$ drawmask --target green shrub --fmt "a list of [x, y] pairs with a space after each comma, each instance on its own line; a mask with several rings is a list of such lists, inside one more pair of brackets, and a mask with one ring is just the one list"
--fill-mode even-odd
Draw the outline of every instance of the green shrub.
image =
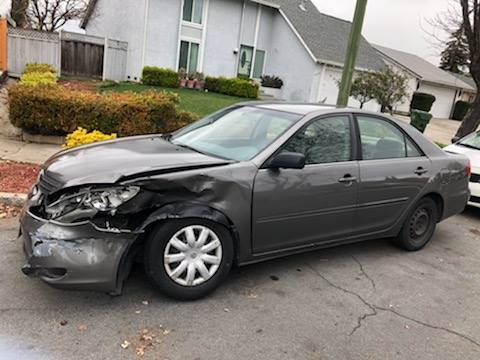
[[142, 81], [144, 85], [158, 86], [172, 88], [177, 88], [179, 85], [179, 77], [178, 73], [170, 69], [163, 68], [157, 67], [147, 66], [143, 68], [142, 77]]
[[431, 112], [430, 111], [433, 105], [436, 100], [436, 97], [430, 94], [418, 92], [414, 92], [410, 108], [427, 112]]
[[120, 136], [125, 136], [174, 131], [194, 119], [193, 114], [189, 117], [183, 112], [177, 110], [178, 95], [164, 92], [150, 91], [139, 93], [127, 92], [123, 93], [109, 92], [102, 94], [69, 90], [59, 85], [39, 85], [35, 87], [17, 84], [9, 89], [10, 115], [11, 123], [32, 134], [55, 135], [65, 135], [81, 127], [89, 131], [97, 130], [107, 134], [116, 133]]
[[20, 84], [29, 86], [42, 85], [51, 85], [56, 84], [57, 80], [57, 78], [55, 74], [50, 72], [29, 72], [23, 74], [20, 79]]
[[55, 68], [52, 65], [44, 63], [27, 63], [25, 66], [23, 74], [34, 73], [49, 73], [56, 74], [57, 72]]
[[471, 106], [471, 103], [464, 101], [457, 101], [455, 105], [453, 114], [452, 119], [460, 121], [464, 121], [463, 120]]
[[209, 91], [233, 96], [249, 98], [254, 98], [254, 99], [258, 97], [259, 85], [250, 81], [237, 78], [213, 77], [207, 77], [205, 83], [205, 88]]
[[284, 84], [282, 79], [277, 76], [272, 76], [266, 75], [261, 77], [261, 84], [264, 88], [265, 87], [280, 89], [282, 88]]

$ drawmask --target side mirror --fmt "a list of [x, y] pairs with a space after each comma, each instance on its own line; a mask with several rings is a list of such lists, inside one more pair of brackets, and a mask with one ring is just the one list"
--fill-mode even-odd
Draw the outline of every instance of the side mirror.
[[267, 167], [270, 168], [277, 169], [281, 168], [288, 169], [303, 169], [305, 166], [305, 155], [300, 153], [287, 152], [283, 152], [278, 154], [270, 160]]

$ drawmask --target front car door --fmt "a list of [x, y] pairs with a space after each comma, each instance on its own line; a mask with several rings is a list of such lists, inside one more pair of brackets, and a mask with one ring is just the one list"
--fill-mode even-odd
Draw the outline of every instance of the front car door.
[[354, 234], [360, 234], [365, 235], [378, 232], [387, 231], [394, 226], [407, 208], [420, 192], [429, 180], [431, 167], [430, 160], [423, 154], [421, 150], [403, 130], [387, 118], [356, 114], [361, 145], [360, 180], [358, 190], [358, 212], [354, 225]]
[[359, 171], [358, 163], [355, 159], [355, 139], [353, 135], [353, 118], [346, 114], [313, 119], [286, 142], [278, 152], [283, 151], [302, 153], [306, 155], [306, 167], [300, 170], [288, 169], [260, 169], [254, 183], [252, 216], [253, 236], [253, 247], [255, 254], [331, 241], [336, 239], [348, 237], [355, 212]]

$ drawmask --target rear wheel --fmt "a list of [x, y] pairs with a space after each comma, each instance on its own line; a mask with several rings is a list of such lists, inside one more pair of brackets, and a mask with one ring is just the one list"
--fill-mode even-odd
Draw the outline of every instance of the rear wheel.
[[438, 217], [438, 209], [434, 200], [430, 198], [424, 198], [418, 202], [407, 218], [401, 231], [395, 240], [395, 243], [399, 246], [408, 251], [418, 251], [425, 247], [430, 241], [435, 231]]
[[187, 219], [185, 220], [173, 220], [157, 225], [149, 234], [145, 249], [145, 269], [152, 282], [166, 295], [180, 300], [191, 300], [201, 298], [215, 289], [228, 274], [232, 265], [233, 257], [233, 242], [229, 231], [224, 226], [201, 219]]

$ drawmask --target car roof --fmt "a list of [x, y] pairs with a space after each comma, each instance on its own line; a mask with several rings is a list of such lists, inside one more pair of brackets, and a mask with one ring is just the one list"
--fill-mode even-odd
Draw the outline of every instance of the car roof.
[[266, 109], [279, 111], [292, 113], [305, 116], [311, 113], [321, 111], [328, 112], [337, 108], [333, 105], [329, 105], [310, 103], [299, 103], [277, 102], [256, 102], [251, 104], [257, 107]]

